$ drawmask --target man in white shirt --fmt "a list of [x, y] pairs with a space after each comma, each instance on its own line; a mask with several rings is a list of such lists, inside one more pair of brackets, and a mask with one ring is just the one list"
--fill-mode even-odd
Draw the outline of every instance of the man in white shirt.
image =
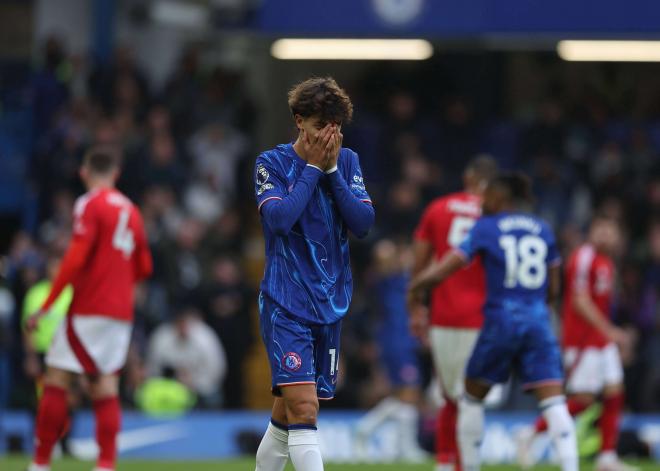
[[216, 334], [208, 325], [204, 323], [199, 314], [194, 308], [184, 308], [178, 312], [174, 321], [162, 325], [155, 330], [150, 339], [147, 356], [147, 366], [149, 374], [153, 376], [160, 376], [165, 368], [171, 368], [175, 370], [177, 379], [192, 389], [198, 396], [202, 404], [210, 406], [219, 405], [221, 398], [221, 385], [227, 371], [227, 364], [225, 352]]

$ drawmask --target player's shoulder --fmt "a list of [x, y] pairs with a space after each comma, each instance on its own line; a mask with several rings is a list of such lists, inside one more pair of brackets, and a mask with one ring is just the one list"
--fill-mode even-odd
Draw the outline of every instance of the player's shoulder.
[[451, 193], [438, 196], [433, 199], [427, 204], [426, 209], [426, 213], [431, 214], [445, 213], [447, 210], [447, 206], [450, 201], [453, 201], [457, 193]]
[[89, 211], [95, 211], [104, 205], [104, 197], [108, 191], [104, 189], [94, 189], [96, 190], [91, 190], [81, 195], [75, 200], [74, 207], [74, 216], [80, 216]]
[[87, 209], [90, 204], [90, 202], [96, 195], [92, 192], [87, 192], [80, 196], [75, 200], [73, 210], [75, 216], [81, 216]]
[[588, 243], [583, 243], [574, 249], [570, 254], [567, 266], [569, 271], [584, 273], [593, 269], [598, 263], [598, 255], [594, 247]]
[[358, 155], [353, 149], [346, 147], [341, 147], [338, 158], [338, 166], [342, 166], [348, 169], [353, 165], [353, 161], [354, 162], [360, 161]]
[[284, 170], [285, 162], [291, 160], [287, 147], [291, 145], [281, 144], [273, 148], [263, 151], [258, 155], [255, 163], [256, 175], [261, 177], [261, 179], [268, 179], [269, 172]]
[[571, 253], [570, 257], [577, 258], [589, 258], [593, 259], [596, 255], [596, 251], [592, 245], [588, 243], [583, 243], [575, 248]]
[[541, 227], [541, 233], [544, 237], [554, 239], [554, 230], [552, 226], [548, 221], [541, 217], [536, 215], [532, 215]]
[[279, 144], [273, 148], [262, 151], [257, 157], [257, 162], [265, 163], [270, 164], [277, 164], [287, 157], [289, 153], [287, 147], [290, 145], [284, 144]]

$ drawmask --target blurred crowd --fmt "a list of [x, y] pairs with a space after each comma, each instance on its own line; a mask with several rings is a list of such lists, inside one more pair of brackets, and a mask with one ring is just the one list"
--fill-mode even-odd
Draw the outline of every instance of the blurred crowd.
[[[254, 135], [260, 120], [240, 74], [201, 64], [195, 49], [186, 50], [162, 89], [152, 88], [127, 48], [118, 48], [110, 64], [98, 66], [68, 55], [57, 39], [46, 43], [39, 65], [33, 70], [29, 90], [33, 143], [30, 151], [29, 184], [36, 191], [36, 230], [16, 231], [0, 268], [0, 404], [29, 407], [33, 380], [40, 368], [27, 361], [21, 333], [21, 314], [28, 290], [49, 275], [48, 267], [57, 263], [69, 241], [73, 200], [83, 191], [76, 172], [85, 149], [92, 143], [121, 145], [124, 151], [124, 169], [118, 186], [142, 208], [155, 263], [154, 277], [138, 289], [134, 338], [122, 382], [123, 402], [147, 409], [143, 396], [151, 380], [173, 380], [192, 394], [188, 403], [204, 408], [245, 408], [249, 388], [268, 388], [268, 374], [256, 385], [249, 356], [258, 352], [262, 371], [267, 365], [258, 341], [256, 299], [263, 261], [261, 230], [253, 196]], [[377, 209], [376, 227], [365, 241], [352, 241], [355, 294], [352, 310], [344, 325], [338, 395], [331, 407], [367, 407], [387, 395], [390, 387], [376, 346], [381, 312], [372, 298], [383, 274], [374, 267], [373, 248], [378, 240], [393, 240], [403, 261], [415, 227], [426, 204], [436, 196], [460, 189], [462, 168], [472, 156], [491, 154], [503, 168], [520, 168], [533, 177], [538, 212], [554, 226], [565, 255], [580, 242], [592, 212], [597, 208], [619, 218], [626, 237], [617, 257], [620, 278], [613, 318], [634, 334], [635, 343], [625, 355], [629, 407], [636, 411], [660, 410], [660, 338], [660, 122], [653, 113], [629, 115], [611, 106], [611, 98], [587, 89], [576, 98], [555, 90], [522, 116], [512, 112], [481, 114], [468, 96], [452, 91], [430, 107], [414, 80], [400, 81], [390, 87], [370, 87], [374, 77], [368, 74], [348, 86], [356, 104], [355, 123], [345, 128], [345, 144], [359, 152], [367, 186]], [[419, 352], [430, 381], [426, 351]]]

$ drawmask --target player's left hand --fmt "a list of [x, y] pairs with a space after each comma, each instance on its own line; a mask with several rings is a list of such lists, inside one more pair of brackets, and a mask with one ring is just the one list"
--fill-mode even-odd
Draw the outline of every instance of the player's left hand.
[[428, 330], [428, 308], [421, 303], [417, 302], [412, 305], [409, 304], [409, 327], [412, 335], [420, 339], [423, 343], [427, 336]]
[[329, 145], [328, 153], [327, 166], [325, 170], [329, 170], [337, 165], [338, 159], [340, 152], [343, 140], [343, 135], [340, 131], [340, 129], [337, 125], [333, 125], [333, 129], [334, 133], [330, 141]]
[[37, 329], [40, 319], [46, 314], [45, 311], [40, 310], [28, 318], [25, 323], [25, 327], [26, 332], [31, 333]]

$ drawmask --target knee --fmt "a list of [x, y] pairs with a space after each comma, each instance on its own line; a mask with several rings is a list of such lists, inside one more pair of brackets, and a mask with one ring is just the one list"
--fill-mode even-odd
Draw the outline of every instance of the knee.
[[318, 399], [315, 397], [313, 398], [293, 398], [286, 401], [287, 417], [290, 424], [300, 423], [309, 424], [316, 424], [319, 407]]
[[99, 375], [97, 376], [88, 376], [90, 398], [95, 401], [111, 398], [118, 396], [119, 390], [117, 377], [113, 375]]

